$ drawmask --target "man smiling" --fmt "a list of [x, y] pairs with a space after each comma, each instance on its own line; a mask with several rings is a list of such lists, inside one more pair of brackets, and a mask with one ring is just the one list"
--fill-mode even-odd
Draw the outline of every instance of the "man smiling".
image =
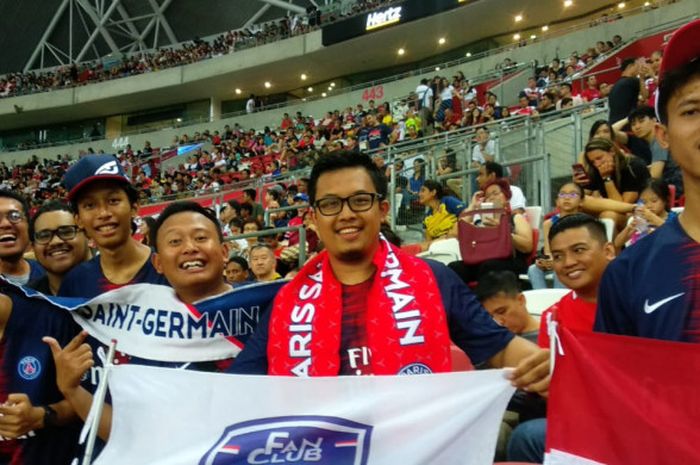
[[406, 374], [450, 371], [450, 339], [464, 350], [475, 364], [487, 361], [492, 367], [517, 366], [513, 376], [514, 384], [540, 393], [548, 389], [548, 353], [496, 324], [458, 277], [443, 265], [405, 255], [380, 236], [380, 226], [389, 209], [386, 179], [368, 156], [339, 152], [321, 159], [313, 168], [309, 185], [309, 196], [313, 209], [313, 220], [326, 250], [306, 264], [295, 278], [279, 292], [270, 312], [266, 312], [253, 336], [234, 364], [232, 372], [306, 376]]
[[96, 257], [72, 270], [65, 278], [59, 292], [61, 296], [93, 297], [122, 285], [140, 283], [168, 284], [166, 280], [154, 270], [151, 260], [151, 249], [132, 238], [132, 223], [137, 214], [138, 206], [138, 193], [129, 180], [117, 159], [110, 155], [91, 155], [81, 159], [67, 171], [63, 181], [68, 191], [68, 199], [71, 203], [76, 214], [76, 222], [95, 243], [100, 253]]
[[20, 285], [24, 285], [33, 280], [38, 279], [45, 273], [42, 268], [36, 261], [23, 259], [23, 256], [29, 246], [28, 219], [28, 207], [25, 199], [18, 194], [7, 190], [0, 190], [0, 272], [7, 280]]

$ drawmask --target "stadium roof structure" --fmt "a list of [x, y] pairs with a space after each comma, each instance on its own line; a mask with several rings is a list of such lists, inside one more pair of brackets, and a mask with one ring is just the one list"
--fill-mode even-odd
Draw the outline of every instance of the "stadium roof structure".
[[123, 54], [171, 46], [187, 41], [282, 18], [289, 13], [306, 13], [308, 7], [329, 4], [337, 0], [72, 0], [0, 0], [0, 26], [4, 32], [0, 42], [0, 73], [36, 70], [54, 66], [100, 59], [110, 55], [119, 57]]

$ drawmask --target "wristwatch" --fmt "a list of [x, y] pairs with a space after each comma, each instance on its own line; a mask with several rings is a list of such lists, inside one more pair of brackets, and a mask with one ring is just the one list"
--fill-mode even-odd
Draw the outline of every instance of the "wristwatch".
[[604, 177], [603, 179], [604, 183], [612, 182], [613, 181], [611, 177], [607, 176], [609, 177]]
[[45, 428], [51, 426], [58, 426], [58, 415], [56, 411], [52, 407], [48, 405], [41, 406], [44, 410], [44, 420], [43, 418]]

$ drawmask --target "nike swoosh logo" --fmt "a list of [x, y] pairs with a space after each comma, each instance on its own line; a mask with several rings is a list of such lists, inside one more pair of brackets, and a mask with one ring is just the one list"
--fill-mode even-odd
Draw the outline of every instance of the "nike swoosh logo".
[[646, 300], [644, 306], [644, 310], [646, 314], [651, 314], [660, 307], [671, 301], [683, 296], [686, 293], [684, 292], [669, 297], [664, 299], [657, 302], [652, 305], [649, 304], [649, 299]]

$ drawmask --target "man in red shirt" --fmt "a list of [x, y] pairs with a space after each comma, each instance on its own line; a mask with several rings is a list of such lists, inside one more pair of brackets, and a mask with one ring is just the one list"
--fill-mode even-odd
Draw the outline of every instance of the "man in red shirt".
[[574, 214], [562, 218], [553, 225], [549, 234], [549, 238], [554, 270], [559, 280], [572, 291], [542, 314], [538, 342], [541, 347], [549, 347], [550, 341], [547, 329], [549, 315], [562, 326], [574, 330], [592, 330], [595, 319], [599, 283], [607, 266], [615, 256], [615, 249], [607, 237], [605, 227], [600, 221], [586, 214]]
[[595, 75], [592, 75], [587, 77], [586, 84], [586, 89], [582, 90], [580, 95], [586, 102], [590, 102], [601, 98], [601, 93], [598, 87], [597, 79]]

